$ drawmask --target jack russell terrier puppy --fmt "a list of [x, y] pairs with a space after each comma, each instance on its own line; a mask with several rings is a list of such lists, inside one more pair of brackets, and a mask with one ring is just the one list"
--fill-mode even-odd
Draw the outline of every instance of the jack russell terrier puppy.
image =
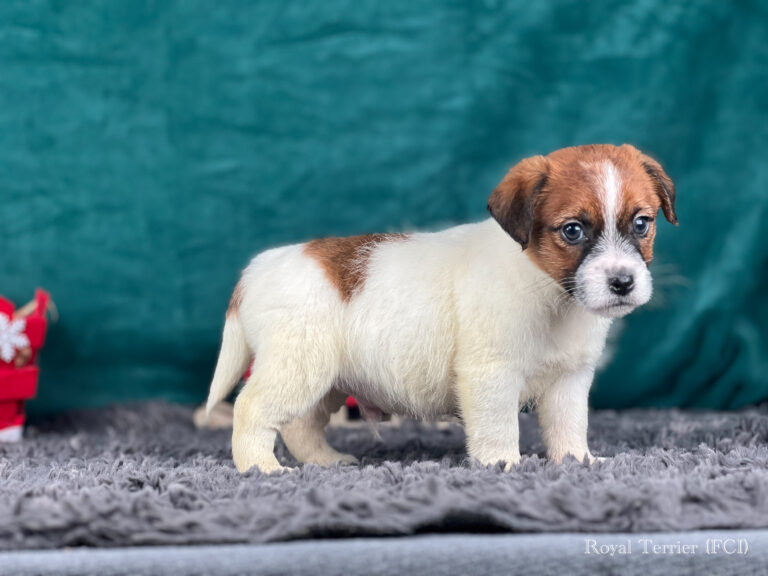
[[469, 455], [485, 465], [503, 461], [508, 467], [519, 462], [518, 412], [525, 403], [535, 404], [549, 457], [558, 463], [567, 455], [594, 461], [587, 444], [588, 394], [612, 319], [623, 316], [651, 299], [652, 282], [649, 270], [659, 208], [669, 222], [676, 224], [674, 184], [658, 163], [631, 146], [594, 145], [567, 148], [523, 160], [511, 169], [488, 199], [490, 219], [433, 233], [383, 234], [321, 239], [262, 252], [250, 262], [235, 290], [226, 315], [222, 346], [207, 402], [208, 412], [231, 391], [254, 357], [252, 373], [235, 401], [232, 446], [235, 465], [243, 472], [254, 466], [267, 473], [282, 469], [273, 452], [278, 430], [296, 460], [324, 465], [355, 462], [355, 457], [338, 452], [327, 443], [324, 433], [330, 415], [341, 407], [347, 394], [356, 397], [364, 414], [389, 413], [425, 418], [457, 413], [464, 419]]

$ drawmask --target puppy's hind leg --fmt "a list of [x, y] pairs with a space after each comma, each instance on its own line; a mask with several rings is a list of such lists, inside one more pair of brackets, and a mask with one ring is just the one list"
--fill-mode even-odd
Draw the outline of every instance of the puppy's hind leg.
[[324, 430], [330, 419], [331, 414], [335, 413], [344, 403], [346, 396], [339, 391], [331, 390], [317, 405], [304, 415], [295, 419], [281, 428], [280, 433], [289, 450], [298, 461], [305, 463], [313, 463], [322, 466], [329, 466], [336, 463], [349, 464], [357, 463], [357, 459], [351, 455], [338, 452], [327, 441]]
[[299, 337], [286, 336], [272, 341], [270, 346], [260, 347], [253, 373], [235, 401], [234, 411], [232, 445], [233, 459], [238, 470], [244, 472], [256, 465], [265, 474], [283, 469], [274, 455], [274, 444], [278, 430], [293, 420], [310, 412], [330, 391], [338, 369], [337, 355], [327, 336], [314, 335], [308, 330], [303, 330]]

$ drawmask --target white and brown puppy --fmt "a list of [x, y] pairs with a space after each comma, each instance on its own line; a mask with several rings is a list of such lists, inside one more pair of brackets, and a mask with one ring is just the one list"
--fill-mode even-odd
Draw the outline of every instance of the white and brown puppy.
[[273, 453], [278, 430], [297, 460], [325, 465], [355, 460], [333, 449], [324, 438], [324, 427], [348, 394], [356, 397], [366, 411], [429, 417], [460, 413], [466, 428], [469, 455], [484, 463], [519, 462], [518, 412], [523, 403], [535, 403], [549, 456], [558, 462], [567, 455], [593, 460], [587, 444], [588, 393], [612, 318], [625, 315], [651, 298], [652, 282], [649, 269], [659, 207], [669, 221], [676, 224], [674, 185], [658, 163], [631, 146], [594, 145], [569, 148], [527, 159], [514, 166], [489, 198], [490, 219], [437, 232], [328, 238], [266, 251], [253, 259], [236, 288], [226, 318], [222, 347], [207, 405], [209, 410], [229, 393], [254, 357], [253, 372], [235, 402], [232, 449], [235, 463], [241, 472], [255, 466], [268, 473], [281, 468]]

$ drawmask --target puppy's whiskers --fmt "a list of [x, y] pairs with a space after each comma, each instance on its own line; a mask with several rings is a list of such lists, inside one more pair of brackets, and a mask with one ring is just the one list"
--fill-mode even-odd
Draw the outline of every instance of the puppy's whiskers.
[[535, 296], [540, 295], [549, 291], [550, 289], [558, 284], [554, 279], [548, 277], [546, 278], [540, 279], [523, 288], [522, 291], [525, 294], [529, 296]]

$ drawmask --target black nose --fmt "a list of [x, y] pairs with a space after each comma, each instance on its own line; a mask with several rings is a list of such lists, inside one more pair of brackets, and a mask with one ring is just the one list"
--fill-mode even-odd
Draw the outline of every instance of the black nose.
[[632, 275], [627, 273], [620, 273], [616, 275], [609, 277], [608, 282], [610, 290], [615, 294], [622, 296], [626, 295], [631, 292], [634, 286], [634, 280]]

